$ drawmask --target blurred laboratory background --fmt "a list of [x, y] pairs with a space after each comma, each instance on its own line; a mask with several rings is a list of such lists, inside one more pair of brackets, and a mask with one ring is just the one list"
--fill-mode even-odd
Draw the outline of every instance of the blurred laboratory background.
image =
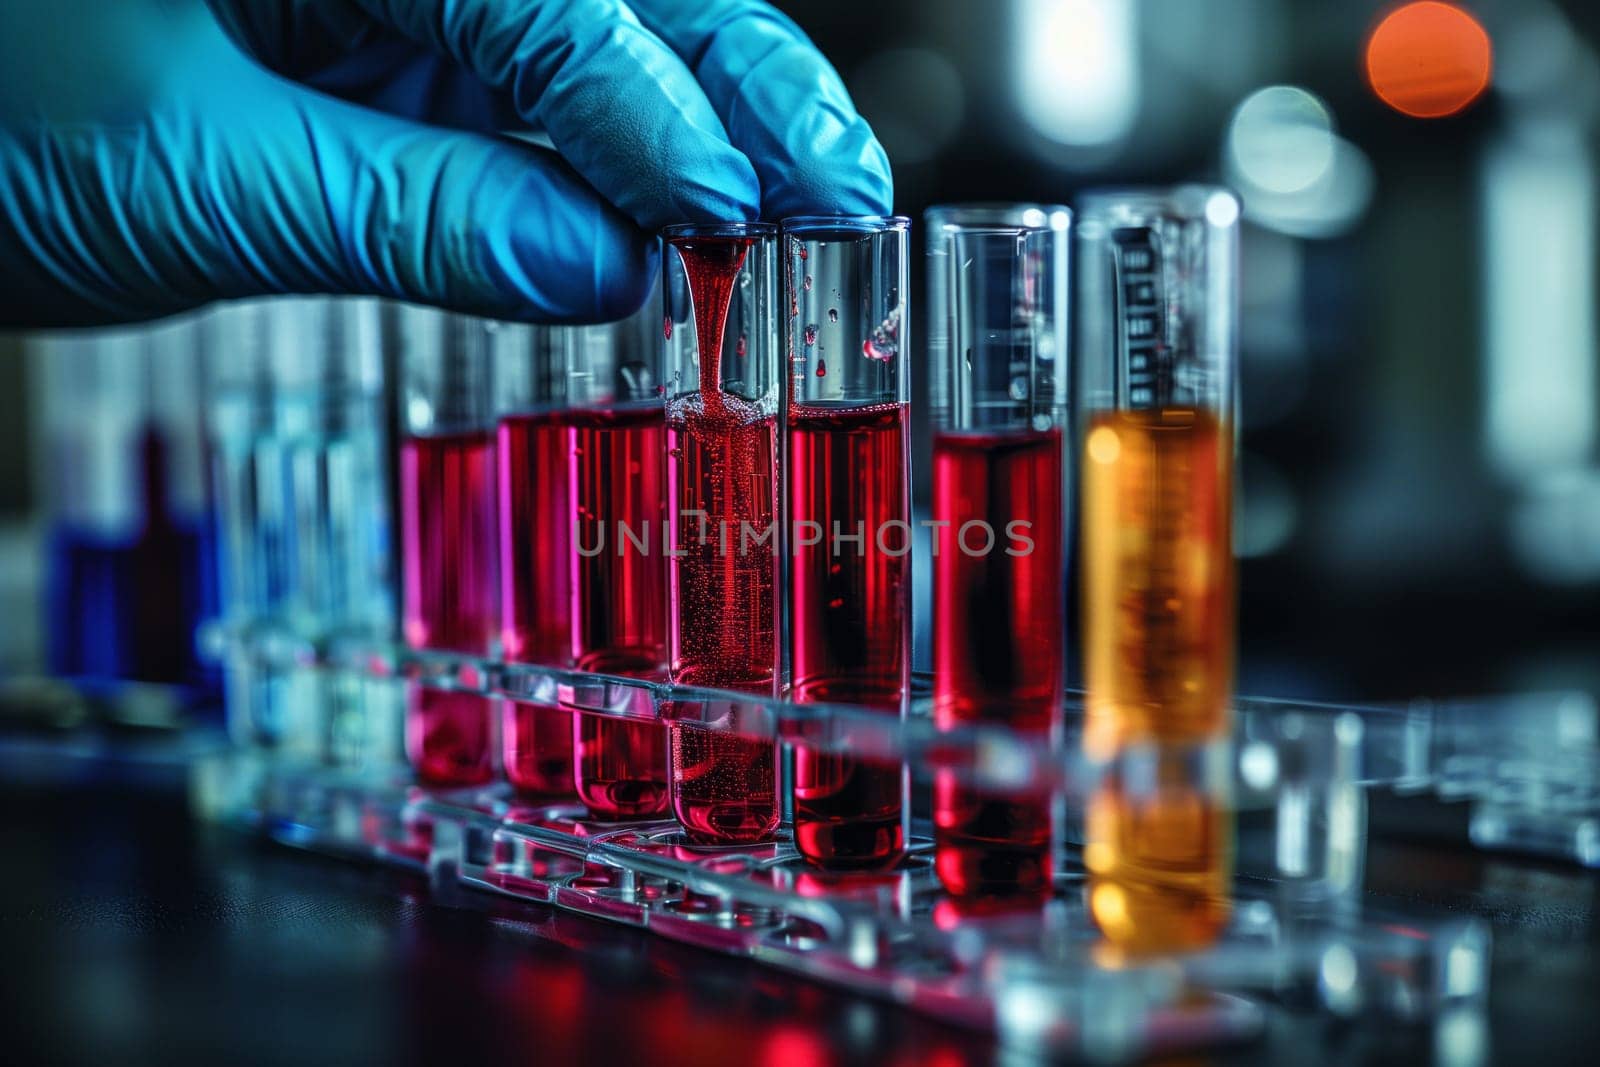
[[[1241, 561], [1240, 692], [1335, 699], [1371, 699], [1575, 686], [1600, 690], [1600, 343], [1596, 320], [1596, 125], [1600, 112], [1600, 7], [1575, 0], [1483, 0], [1375, 31], [1404, 4], [1354, 0], [812, 0], [780, 3], [832, 59], [894, 161], [897, 210], [917, 221], [932, 203], [977, 200], [1069, 201], [1092, 186], [1205, 180], [1229, 184], [1244, 202], [1240, 470], [1236, 542]], [[188, 649], [144, 647], [212, 604], [200, 367], [232, 360], [192, 329], [181, 343], [148, 331], [124, 336], [119, 357], [0, 336], [0, 671], [7, 675], [125, 673], [159, 682], [200, 672]], [[156, 582], [167, 630], [137, 621], [120, 637], [52, 631], [67, 574], [79, 589], [116, 581]], [[80, 541], [102, 535], [118, 543], [121, 563], [83, 562]]]

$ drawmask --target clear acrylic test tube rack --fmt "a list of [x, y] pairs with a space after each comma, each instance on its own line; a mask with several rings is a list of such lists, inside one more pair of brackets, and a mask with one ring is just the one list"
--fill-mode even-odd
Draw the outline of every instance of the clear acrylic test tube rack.
[[[932, 874], [927, 823], [915, 822], [910, 856], [888, 875], [832, 875], [807, 867], [786, 837], [762, 846], [689, 847], [672, 821], [594, 824], [576, 804], [521, 804], [504, 784], [456, 791], [420, 790], [399, 755], [398, 696], [409, 683], [536, 701], [582, 714], [641, 719], [703, 715], [706, 729], [729, 728], [718, 707], [759, 704], [762, 714], [737, 716], [737, 730], [788, 739], [804, 724], [806, 744], [907, 761], [920, 785], [938, 769], [990, 790], [1053, 789], [1071, 812], [1092, 790], [1099, 774], [1072, 740], [1045, 750], [997, 728], [936, 732], [918, 693], [904, 722], [848, 706], [807, 704], [353, 641], [268, 643], [213, 626], [204, 639], [210, 655], [235, 666], [269, 664], [343, 676], [366, 688], [370, 719], [366, 757], [340, 765], [305, 759], [302, 750], [237, 749], [196, 766], [196, 805], [208, 817], [252, 827], [294, 846], [426, 872], [439, 895], [478, 890], [601, 917], [897, 1002], [946, 1020], [993, 1030], [1010, 1047], [1110, 1060], [1247, 1038], [1260, 1029], [1271, 1005], [1293, 1004], [1332, 1015], [1425, 1024], [1481, 1009], [1487, 993], [1489, 936], [1484, 923], [1455, 916], [1373, 913], [1361, 905], [1369, 788], [1471, 801], [1474, 841], [1597, 864], [1592, 838], [1600, 810], [1592, 705], [1582, 696], [1558, 693], [1479, 701], [1356, 706], [1239, 698], [1233, 741], [1217, 750], [1237, 813], [1253, 827], [1240, 837], [1231, 921], [1216, 945], [1180, 956], [1118, 958], [1101, 944], [1082, 898], [1083, 870], [1075, 844], [1065, 843], [1054, 896], [1041, 910], [989, 916], [957, 915]], [[1081, 694], [1068, 693], [1069, 720], [1081, 711]]]

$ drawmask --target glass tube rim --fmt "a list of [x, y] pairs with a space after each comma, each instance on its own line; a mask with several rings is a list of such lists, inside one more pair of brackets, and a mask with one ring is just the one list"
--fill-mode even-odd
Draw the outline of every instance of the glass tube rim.
[[[1039, 201], [975, 201], [932, 205], [924, 211], [924, 228], [941, 234], [950, 232], [1012, 234], [1043, 232], [1064, 232], [1070, 229], [1075, 212], [1069, 204]], [[1030, 221], [1029, 214], [1037, 212], [1038, 221]]]
[[748, 237], [756, 239], [775, 239], [779, 231], [778, 224], [766, 222], [723, 221], [719, 222], [690, 222], [673, 224], [660, 229], [660, 237], [668, 242], [680, 238], [709, 237]]
[[908, 216], [869, 214], [809, 214], [784, 217], [779, 226], [785, 235], [803, 238], [810, 234], [851, 233], [863, 236], [891, 233], [908, 233], [912, 221]]
[[1137, 186], [1133, 185], [1100, 187], [1084, 191], [1075, 201], [1076, 215], [1079, 225], [1092, 224], [1118, 213], [1148, 217], [1153, 216], [1183, 221], [1203, 221], [1220, 229], [1237, 225], [1241, 215], [1241, 200], [1236, 190], [1218, 183], [1181, 183], [1172, 185]]

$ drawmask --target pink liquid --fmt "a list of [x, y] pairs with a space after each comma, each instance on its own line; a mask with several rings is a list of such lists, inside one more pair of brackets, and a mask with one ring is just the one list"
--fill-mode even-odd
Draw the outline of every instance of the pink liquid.
[[[403, 630], [409, 647], [483, 655], [490, 651], [498, 619], [495, 541], [494, 443], [487, 432], [406, 438], [400, 448], [403, 572]], [[460, 786], [486, 783], [493, 774], [491, 704], [486, 698], [470, 694], [416, 689], [407, 704], [406, 749], [420, 781], [431, 785]]]
[[571, 581], [571, 510], [569, 492], [570, 435], [561, 411], [505, 416], [498, 426], [499, 545], [502, 617], [501, 636], [504, 656], [511, 662], [568, 667], [572, 662]]
[[[909, 554], [897, 554], [909, 548], [908, 420], [904, 404], [861, 407], [794, 406], [789, 414], [790, 518], [797, 532], [791, 572], [792, 662], [795, 700], [862, 704], [898, 714], [909, 680]], [[795, 746], [795, 844], [803, 856], [820, 867], [865, 869], [891, 866], [902, 856], [905, 840], [905, 775], [901, 766], [817, 751], [801, 743]], [[832, 539], [836, 526], [843, 535], [865, 534], [863, 544]], [[801, 544], [820, 528], [822, 535], [817, 544]]]
[[657, 672], [664, 661], [666, 640], [666, 561], [660, 546], [666, 499], [662, 458], [667, 447], [664, 408], [659, 403], [570, 412], [572, 492], [582, 552], [575, 553], [573, 650], [581, 667], [613, 673]]
[[[721, 390], [722, 343], [731, 291], [752, 241], [748, 238], [688, 238], [673, 242], [683, 260], [691, 294], [701, 366], [700, 391], [672, 400], [667, 411], [667, 479], [669, 538], [675, 553], [669, 560], [669, 670], [677, 683], [772, 694], [776, 677], [777, 500], [777, 419], [763, 413], [757, 404]], [[775, 743], [676, 724], [671, 731], [670, 797], [674, 814], [692, 839], [708, 843], [752, 842], [770, 837], [779, 824]], [[753, 539], [771, 531], [765, 542]]]
[[565, 708], [522, 701], [506, 700], [502, 709], [502, 758], [507, 779], [523, 797], [547, 800], [570, 798], [574, 793], [573, 756], [573, 713]]
[[[950, 525], [934, 532], [939, 539], [934, 561], [935, 721], [942, 729], [977, 722], [999, 723], [1046, 741], [1059, 713], [1063, 680], [1064, 596], [1062, 585], [1062, 456], [1060, 431], [1003, 433], [940, 433], [934, 439], [934, 519]], [[934, 811], [937, 871], [946, 890], [957, 898], [999, 897], [1043, 898], [1051, 888], [1049, 795], [996, 797], [967, 788], [943, 773], [935, 778]], [[989, 524], [996, 540], [987, 553], [981, 527], [969, 531], [962, 550], [961, 527], [978, 519]], [[1032, 541], [1031, 549], [1006, 531], [1014, 520], [1032, 524], [1021, 532]]]
[[[500, 638], [507, 661], [555, 666], [572, 665], [571, 580], [570, 432], [560, 411], [504, 416], [498, 427], [499, 548], [502, 613]], [[508, 700], [502, 711], [502, 755], [508, 780], [524, 796], [547, 798], [570, 796], [573, 792], [572, 712], [562, 708]]]
[[445, 787], [463, 787], [488, 783], [493, 777], [494, 769], [492, 757], [494, 744], [491, 702], [487, 698], [475, 694], [414, 687], [409, 691], [405, 735], [407, 753], [418, 780], [424, 784]]
[[[578, 551], [574, 555], [574, 648], [580, 668], [630, 677], [658, 677], [664, 667], [666, 636], [666, 564], [660, 537], [666, 514], [662, 457], [666, 447], [664, 410], [657, 402], [570, 412], [572, 492], [578, 523]], [[666, 734], [661, 724], [579, 714], [574, 717], [572, 736], [577, 792], [594, 817], [605, 820], [643, 818], [665, 814], [668, 804]]]

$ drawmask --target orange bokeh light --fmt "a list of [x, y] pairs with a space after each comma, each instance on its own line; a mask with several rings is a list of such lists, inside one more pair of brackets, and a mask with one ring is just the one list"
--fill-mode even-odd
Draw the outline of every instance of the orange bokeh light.
[[1489, 36], [1480, 23], [1464, 9], [1438, 0], [1418, 0], [1391, 11], [1375, 28], [1368, 40], [1365, 54], [1367, 79], [1376, 94], [1392, 108], [1411, 117], [1436, 118], [1456, 114], [1475, 100], [1488, 87], [1492, 66], [1492, 48]]

